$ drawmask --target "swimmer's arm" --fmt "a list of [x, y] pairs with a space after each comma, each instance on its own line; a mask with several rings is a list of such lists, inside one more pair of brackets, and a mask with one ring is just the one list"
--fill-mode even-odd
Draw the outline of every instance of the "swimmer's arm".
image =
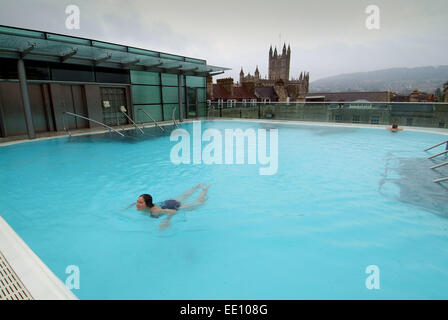
[[134, 202], [132, 203], [125, 208], [120, 211], [124, 211], [136, 205], [136, 202]]
[[169, 225], [170, 220], [177, 212], [176, 210], [166, 209], [167, 210], [174, 211], [174, 213], [170, 213], [166, 219], [160, 224], [159, 229], [159, 230], [163, 230], [167, 228]]

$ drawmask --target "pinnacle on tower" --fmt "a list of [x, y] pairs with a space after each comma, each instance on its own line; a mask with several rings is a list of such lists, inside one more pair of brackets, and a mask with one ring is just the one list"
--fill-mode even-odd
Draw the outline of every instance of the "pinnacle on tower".
[[270, 45], [269, 56], [271, 57], [273, 53], [272, 49], [272, 45]]
[[276, 46], [274, 52], [274, 57], [277, 57], [278, 53], [277, 55], [277, 51]]
[[286, 53], [286, 45], [285, 42], [282, 50], [282, 55], [285, 55]]
[[290, 45], [291, 44], [288, 44], [288, 47], [287, 52], [289, 56], [291, 52]]
[[244, 75], [243, 68], [241, 67], [240, 75]]

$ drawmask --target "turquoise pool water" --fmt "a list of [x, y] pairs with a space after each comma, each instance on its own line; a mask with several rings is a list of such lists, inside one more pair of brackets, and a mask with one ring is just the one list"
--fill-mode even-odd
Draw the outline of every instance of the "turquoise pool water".
[[[448, 299], [448, 185], [431, 183], [433, 179], [448, 175], [448, 167], [430, 171], [429, 166], [448, 160], [443, 156], [432, 161], [425, 158], [443, 150], [443, 146], [425, 154], [422, 149], [448, 139], [444, 135], [406, 131], [392, 133], [387, 130], [229, 121], [202, 122], [202, 129], [255, 128], [278, 128], [278, 172], [274, 175], [259, 175], [260, 165], [240, 165], [172, 164], [169, 151], [175, 144], [168, 135], [160, 136], [156, 130], [147, 130], [147, 135], [124, 138], [108, 134], [66, 138], [20, 144], [0, 148], [0, 185], [0, 214], [63, 282], [70, 276], [64, 272], [69, 265], [79, 266], [81, 287], [72, 291], [81, 299]], [[180, 212], [172, 219], [169, 229], [159, 231], [160, 219], [153, 219], [133, 208], [122, 210], [143, 193], [151, 193], [157, 202], [176, 196], [200, 182], [211, 183], [208, 202], [197, 210]], [[380, 288], [369, 290], [366, 286], [366, 268], [371, 265], [378, 266]], [[193, 125], [189, 123], [181, 126], [191, 132]]]

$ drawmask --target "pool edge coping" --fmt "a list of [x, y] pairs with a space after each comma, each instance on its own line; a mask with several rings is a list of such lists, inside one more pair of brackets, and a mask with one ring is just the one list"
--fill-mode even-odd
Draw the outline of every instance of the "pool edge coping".
[[[107, 129], [101, 130], [96, 129], [98, 128], [87, 128], [85, 129], [79, 129], [83, 132], [74, 132], [70, 134], [66, 133], [54, 134], [55, 132], [50, 136], [38, 137], [34, 139], [28, 139], [26, 138], [3, 142], [0, 142], [0, 147], [8, 146], [13, 145], [24, 143], [29, 143], [46, 140], [56, 139], [79, 136], [90, 135], [103, 134], [111, 131]], [[127, 131], [137, 129], [132, 125], [128, 125], [124, 127], [119, 127], [115, 130], [123, 130]], [[162, 127], [167, 126], [171, 126], [174, 124], [168, 120], [164, 122], [158, 122], [158, 125]], [[148, 123], [146, 124], [139, 127], [141, 128], [155, 128], [157, 125]], [[195, 120], [187, 119], [181, 123], [187, 123], [192, 122]]]
[[38, 300], [79, 300], [43, 262], [5, 220], [1, 215], [0, 218], [0, 250], [11, 268], [16, 274], [21, 282], [29, 292], [33, 299]]
[[[388, 125], [357, 124], [349, 123], [318, 122], [311, 121], [289, 120], [254, 119], [244, 118], [200, 118], [198, 119], [186, 119], [181, 123], [190, 123], [206, 121], [218, 122], [221, 121], [250, 122], [284, 124], [292, 124], [309, 125], [335, 127], [356, 128], [373, 129], [379, 129], [383, 130], [391, 127]], [[417, 127], [401, 126], [404, 130], [408, 131], [448, 135], [448, 128]], [[70, 137], [70, 135], [66, 134], [47, 137], [42, 137], [34, 139], [26, 139], [4, 142], [0, 142], [0, 147], [14, 145], [23, 143]], [[72, 134], [71, 136], [79, 136], [101, 134], [109, 132], [109, 130], [104, 130], [100, 131], [89, 131]], [[159, 123], [160, 126], [168, 126], [173, 124], [169, 122]], [[136, 128], [132, 126], [122, 129], [125, 130], [131, 130]], [[155, 125], [148, 125], [141, 127], [145, 128], [155, 127]]]
[[[260, 119], [238, 118], [213, 118], [211, 119], [202, 119], [202, 121], [226, 121], [249, 122], [276, 123], [279, 124], [290, 124], [311, 125], [322, 126], [335, 127], [358, 128], [379, 129], [383, 130], [391, 127], [391, 125], [385, 125], [377, 124], [379, 125], [367, 124], [345, 123], [323, 122], [306, 121], [296, 120], [280, 120]], [[448, 128], [423, 127], [407, 126], [399, 126], [407, 131], [421, 132], [448, 135]]]

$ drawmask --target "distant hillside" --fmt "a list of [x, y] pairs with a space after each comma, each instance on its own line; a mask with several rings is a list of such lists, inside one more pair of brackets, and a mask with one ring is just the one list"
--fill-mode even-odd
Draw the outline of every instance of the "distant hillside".
[[415, 89], [432, 94], [438, 88], [443, 88], [443, 83], [448, 82], [448, 65], [435, 67], [399, 68], [386, 69], [376, 71], [345, 74], [339, 75], [317, 80], [310, 83], [310, 92], [336, 92], [359, 91], [383, 91], [388, 90], [404, 94], [408, 94]]

